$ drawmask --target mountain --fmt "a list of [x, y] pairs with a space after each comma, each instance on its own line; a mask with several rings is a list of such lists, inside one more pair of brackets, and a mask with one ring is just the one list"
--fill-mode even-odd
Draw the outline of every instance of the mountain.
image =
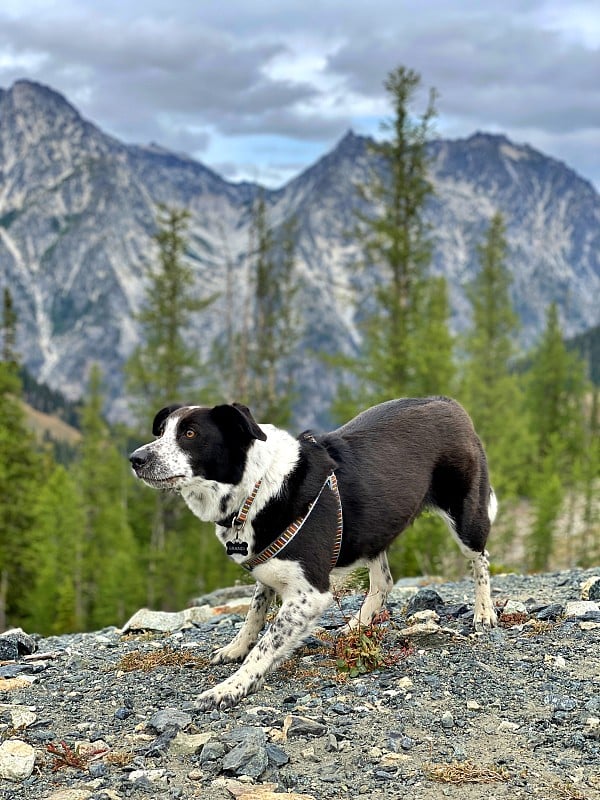
[[[158, 203], [190, 209], [188, 257], [197, 275], [198, 294], [218, 292], [219, 296], [188, 336], [205, 354], [222, 331], [228, 304], [242, 302], [244, 292], [250, 216], [249, 205], [260, 189], [256, 184], [232, 184], [193, 159], [153, 145], [146, 147], [122, 144], [83, 118], [63, 96], [44, 86], [20, 80], [7, 91], [0, 90], [0, 275], [12, 292], [20, 320], [19, 352], [32, 375], [74, 399], [80, 395], [91, 363], [99, 362], [106, 377], [113, 416], [123, 416], [125, 404], [121, 366], [139, 338], [133, 316], [143, 299], [145, 273], [156, 252], [152, 239]], [[467, 139], [431, 142], [432, 177], [437, 193], [426, 211], [435, 239], [434, 270], [449, 277], [455, 330], [462, 330], [469, 320], [463, 287], [477, 271], [476, 248], [493, 212], [500, 209], [507, 223], [514, 301], [523, 322], [522, 341], [530, 344], [543, 326], [545, 305], [551, 300], [559, 302], [567, 335], [576, 335], [599, 322], [600, 270], [600, 197], [591, 185], [563, 164], [525, 145], [516, 145], [503, 136], [478, 133]], [[351, 300], [354, 294], [365, 294], [373, 279], [351, 268], [361, 256], [349, 238], [359, 201], [354, 186], [366, 177], [372, 164], [368, 139], [348, 133], [332, 151], [279, 190], [263, 190], [272, 222], [277, 226], [293, 213], [297, 221], [297, 261], [304, 287], [297, 301], [306, 323], [304, 350], [351, 351], [359, 344]], [[299, 424], [319, 423], [314, 408], [326, 408], [333, 388], [319, 359], [303, 359], [296, 366], [305, 401], [299, 411]], [[226, 292], [227, 270], [233, 271], [235, 297]]]

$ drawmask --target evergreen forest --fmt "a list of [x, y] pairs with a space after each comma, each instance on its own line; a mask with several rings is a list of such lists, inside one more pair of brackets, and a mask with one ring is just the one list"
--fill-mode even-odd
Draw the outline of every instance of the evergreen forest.
[[[19, 324], [9, 286], [2, 287], [0, 331], [0, 630], [17, 625], [46, 635], [122, 624], [140, 606], [176, 611], [204, 592], [249, 578], [226, 557], [210, 526], [193, 517], [179, 497], [144, 487], [131, 474], [126, 454], [149, 438], [153, 416], [164, 404], [192, 396], [206, 405], [235, 400], [246, 403], [261, 420], [292, 429], [295, 410], [305, 402], [294, 383], [294, 360], [304, 321], [295, 300], [300, 285], [294, 262], [294, 218], [275, 228], [260, 194], [252, 203], [252, 234], [248, 249], [248, 283], [243, 319], [225, 319], [226, 335], [202, 361], [184, 336], [217, 297], [198, 297], [195, 276], [185, 257], [188, 212], [179, 208], [157, 208], [154, 260], [148, 273], [146, 298], [137, 320], [141, 340], [125, 366], [130, 425], [110, 425], [104, 417], [103, 375], [92, 367], [86, 393], [77, 409], [24, 374], [19, 363]], [[413, 70], [400, 66], [386, 77], [391, 116], [383, 125], [385, 136], [372, 147], [385, 167], [355, 189], [364, 200], [352, 232], [363, 256], [354, 269], [367, 272], [376, 263], [386, 278], [373, 287], [370, 307], [357, 309], [363, 348], [358, 356], [304, 353], [302, 359], [324, 359], [338, 386], [330, 417], [340, 424], [369, 405], [395, 397], [443, 394], [455, 397], [466, 407], [485, 446], [501, 511], [489, 541], [492, 571], [533, 571], [600, 564], [600, 410], [592, 363], [565, 343], [557, 305], [548, 305], [545, 328], [532, 349], [523, 353], [518, 346], [519, 320], [510, 300], [511, 275], [507, 267], [508, 244], [503, 216], [494, 213], [477, 249], [479, 272], [467, 290], [471, 324], [460, 337], [450, 331], [448, 289], [445, 280], [431, 271], [432, 233], [423, 221], [424, 207], [431, 195], [426, 146], [432, 135], [438, 97], [431, 89], [424, 109], [416, 110], [422, 80]], [[456, 576], [467, 568], [441, 519], [426, 513], [394, 543], [389, 559], [395, 577], [420, 574]], [[76, 424], [80, 437], [72, 443], [36, 436], [28, 422], [24, 401]], [[227, 292], [239, 291], [228, 279]]]

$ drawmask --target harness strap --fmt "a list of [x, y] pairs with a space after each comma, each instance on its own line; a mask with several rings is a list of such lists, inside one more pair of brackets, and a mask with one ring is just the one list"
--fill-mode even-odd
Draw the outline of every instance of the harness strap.
[[292, 522], [274, 542], [258, 554], [240, 563], [243, 568], [250, 571], [256, 567], [265, 563], [271, 558], [280, 553], [293, 539], [301, 529], [319, 500], [326, 486], [333, 491], [337, 501], [337, 519], [336, 534], [330, 567], [334, 568], [337, 563], [341, 546], [343, 534], [343, 517], [342, 506], [336, 477], [333, 470], [328, 476], [315, 499], [311, 502], [305, 515]]

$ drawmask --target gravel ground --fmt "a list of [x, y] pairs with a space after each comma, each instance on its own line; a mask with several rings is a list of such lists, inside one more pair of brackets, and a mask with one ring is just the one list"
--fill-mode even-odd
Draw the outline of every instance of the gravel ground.
[[[34, 798], [38, 800], [111, 800], [118, 798], [196, 798], [252, 800], [346, 798], [498, 798], [600, 798], [600, 613], [598, 601], [579, 605], [582, 584], [600, 571], [572, 571], [533, 576], [499, 575], [492, 580], [495, 603], [503, 614], [500, 627], [488, 634], [471, 634], [473, 588], [470, 581], [428, 584], [426, 580], [398, 582], [388, 602], [389, 615], [365, 643], [372, 645], [381, 668], [352, 679], [338, 669], [332, 635], [311, 636], [297, 654], [268, 677], [262, 689], [231, 710], [200, 713], [195, 708], [196, 694], [231, 673], [233, 666], [209, 666], [208, 655], [231, 638], [243, 620], [240, 606], [205, 609], [206, 620], [176, 633], [121, 634], [118, 629], [39, 639], [33, 656], [24, 656], [31, 644], [26, 636], [0, 636], [0, 775], [17, 769], [12, 779], [0, 778], [0, 798]], [[342, 613], [335, 607], [320, 620], [326, 632], [340, 623]], [[359, 597], [343, 598], [344, 614], [356, 608]], [[229, 593], [203, 598], [212, 605], [226, 602]], [[423, 612], [408, 626], [408, 616], [420, 608]], [[10, 754], [20, 750], [23, 762]]]

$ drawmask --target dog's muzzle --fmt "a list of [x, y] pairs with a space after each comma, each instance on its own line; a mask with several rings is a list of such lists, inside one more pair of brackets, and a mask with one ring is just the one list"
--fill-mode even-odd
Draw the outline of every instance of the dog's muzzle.
[[180, 475], [165, 475], [157, 467], [155, 454], [150, 451], [145, 447], [141, 447], [131, 453], [129, 457], [132, 468], [136, 476], [147, 484], [155, 488], [174, 488], [184, 476]]

